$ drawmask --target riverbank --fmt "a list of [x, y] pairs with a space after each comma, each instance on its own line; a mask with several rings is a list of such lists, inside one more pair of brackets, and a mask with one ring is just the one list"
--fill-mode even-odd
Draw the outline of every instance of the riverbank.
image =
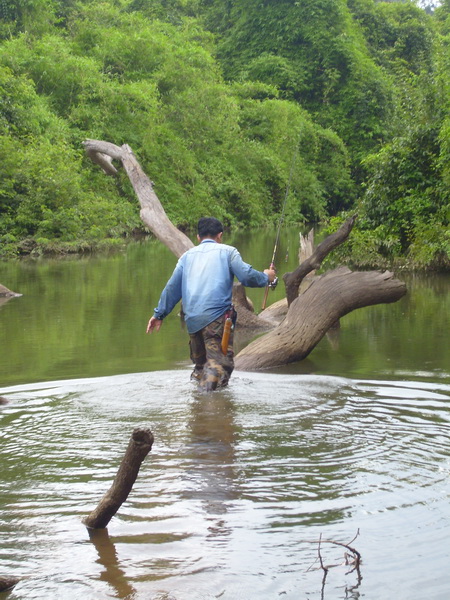
[[[63, 258], [102, 255], [125, 251], [130, 244], [146, 242], [152, 240], [157, 242], [156, 238], [150, 233], [142, 230], [136, 230], [128, 236], [106, 238], [99, 240], [77, 240], [68, 242], [57, 240], [36, 240], [32, 238], [27, 238], [18, 243], [4, 244], [0, 250], [0, 260], [5, 261], [12, 260], [50, 258]], [[334, 250], [332, 254], [323, 262], [324, 267], [331, 268], [344, 265], [357, 270], [390, 270], [396, 272], [450, 272], [450, 258], [443, 253], [439, 254], [430, 262], [425, 264], [408, 256], [385, 256], [368, 243], [364, 242], [358, 229], [353, 231], [348, 242]], [[248, 230], [238, 228], [227, 232], [228, 237], [232, 238]], [[299, 224], [296, 228], [290, 224], [289, 230], [297, 229], [299, 235], [306, 227]], [[267, 227], [251, 229], [263, 232], [270, 234], [271, 228]], [[195, 239], [195, 232], [183, 228], [184, 233]], [[322, 228], [322, 237], [324, 231], [330, 232], [330, 230]], [[316, 230], [320, 231], [322, 227], [318, 226]]]

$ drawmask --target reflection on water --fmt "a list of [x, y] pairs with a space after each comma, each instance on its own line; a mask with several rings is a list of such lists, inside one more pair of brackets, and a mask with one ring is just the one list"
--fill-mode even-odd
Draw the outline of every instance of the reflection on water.
[[[0, 357], [0, 386], [75, 378], [93, 377], [185, 367], [189, 360], [188, 335], [182, 327], [176, 310], [165, 320], [161, 335], [145, 335], [146, 324], [160, 293], [176, 262], [174, 257], [160, 243], [149, 243], [130, 246], [126, 253], [107, 257], [98, 256], [75, 261], [50, 261], [0, 263], [0, 283], [24, 295], [0, 307], [0, 340], [3, 351]], [[386, 378], [396, 371], [411, 372], [425, 371], [448, 374], [450, 361], [448, 318], [450, 311], [450, 275], [416, 276], [399, 274], [407, 284], [408, 294], [397, 303], [370, 307], [352, 312], [340, 321], [340, 330], [331, 330], [306, 360], [289, 367], [283, 372], [332, 374], [368, 378]], [[243, 256], [257, 268], [265, 268], [264, 251], [273, 244], [271, 233], [263, 230], [256, 235], [240, 234], [235, 241]], [[287, 231], [280, 243], [280, 256], [284, 256], [283, 244], [298, 245], [298, 232]], [[248, 293], [256, 307], [261, 306], [264, 289], [249, 289]], [[281, 262], [279, 275], [294, 268], [296, 252], [292, 251], [289, 265]], [[283, 284], [281, 283], [270, 296], [270, 302], [283, 298]]]
[[135, 595], [135, 590], [126, 577], [125, 573], [120, 566], [115, 545], [111, 540], [107, 529], [99, 529], [95, 530], [88, 530], [89, 536], [95, 547], [98, 554], [98, 562], [104, 569], [100, 575], [99, 579], [107, 584], [114, 592], [114, 596], [118, 598], [125, 598]]
[[[2, 505], [0, 537], [0, 573], [22, 578], [7, 600], [54, 598], [172, 600], [290, 598], [392, 598], [445, 600], [450, 590], [446, 574], [449, 560], [450, 384], [422, 377], [382, 380], [355, 379], [325, 376], [236, 373], [227, 390], [199, 397], [184, 370], [26, 385], [0, 389], [10, 403], [1, 406], [0, 495]], [[105, 530], [88, 532], [80, 520], [95, 507], [114, 477], [132, 430], [139, 426], [151, 427], [156, 439], [128, 499]], [[329, 571], [324, 587], [318, 557], [318, 539], [350, 543], [359, 529], [360, 534], [352, 544], [362, 554], [361, 577], [345, 565], [343, 548], [321, 544], [323, 563], [338, 565]]]

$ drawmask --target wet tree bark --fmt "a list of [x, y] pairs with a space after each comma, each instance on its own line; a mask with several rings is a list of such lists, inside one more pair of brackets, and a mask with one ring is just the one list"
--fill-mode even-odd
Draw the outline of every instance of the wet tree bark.
[[300, 284], [307, 275], [320, 267], [321, 263], [328, 254], [346, 240], [350, 234], [356, 220], [356, 215], [347, 220], [338, 231], [330, 235], [324, 240], [317, 247], [307, 259], [303, 261], [295, 271], [285, 274], [283, 278], [286, 288], [286, 296], [289, 307], [298, 296]]
[[[355, 222], [356, 215], [345, 222], [337, 232], [327, 237], [297, 269], [284, 275], [288, 311], [284, 320], [279, 325], [280, 316], [285, 308], [269, 307], [257, 317], [247, 300], [244, 288], [239, 284], [234, 287], [233, 300], [239, 312], [238, 326], [242, 329], [252, 333], [270, 332], [253, 342], [237, 355], [235, 363], [237, 369], [246, 370], [262, 369], [279, 366], [305, 358], [330, 328], [343, 316], [352, 310], [373, 304], [395, 302], [407, 293], [405, 284], [395, 279], [392, 273], [376, 271], [353, 273], [348, 269], [338, 269], [320, 277], [304, 292], [299, 296], [300, 283], [307, 275], [317, 269], [328, 254], [348, 238]], [[95, 140], [88, 140], [83, 143], [90, 158], [102, 167], [106, 174], [113, 175], [117, 172], [111, 161], [115, 159], [121, 161], [137, 195], [141, 208], [141, 218], [150, 231], [178, 257], [193, 246], [192, 242], [171, 223], [153, 189], [153, 184], [145, 174], [128, 146], [119, 147], [109, 143]]]
[[101, 500], [96, 509], [83, 519], [83, 523], [90, 528], [105, 528], [111, 519], [117, 512], [120, 507], [127, 498], [137, 477], [141, 464], [151, 449], [153, 442], [153, 435], [149, 429], [135, 429], [132, 434], [130, 441], [118, 471], [111, 487]]

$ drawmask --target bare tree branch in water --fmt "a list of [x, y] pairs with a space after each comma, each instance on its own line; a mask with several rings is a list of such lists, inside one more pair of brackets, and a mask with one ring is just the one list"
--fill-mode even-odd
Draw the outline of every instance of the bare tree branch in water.
[[[340, 542], [333, 540], [326, 540], [322, 539], [322, 533], [318, 540], [311, 541], [309, 542], [318, 545], [318, 559], [306, 570], [310, 572], [318, 560], [320, 564], [320, 568], [323, 572], [321, 595], [322, 600], [323, 600], [327, 576], [330, 569], [344, 565], [352, 567], [346, 572], [346, 576], [356, 571], [357, 577], [357, 584], [345, 590], [351, 592], [358, 588], [362, 580], [360, 569], [362, 558], [358, 550], [351, 545], [359, 535], [359, 528], [356, 534], [350, 542], [346, 543]], [[344, 561], [339, 563], [325, 564], [322, 555], [322, 544], [329, 544], [345, 548], [345, 549], [349, 551], [344, 553]]]
[[14, 577], [4, 576], [0, 576], [0, 593], [11, 589], [20, 581], [18, 578]]

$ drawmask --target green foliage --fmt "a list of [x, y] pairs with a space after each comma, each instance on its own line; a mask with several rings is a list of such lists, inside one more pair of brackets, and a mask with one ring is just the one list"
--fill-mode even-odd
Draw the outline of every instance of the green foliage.
[[277, 85], [283, 97], [296, 100], [313, 113], [319, 123], [336, 131], [351, 149], [355, 164], [363, 153], [372, 148], [382, 140], [386, 125], [390, 118], [391, 82], [372, 59], [361, 31], [353, 22], [351, 14], [344, 0], [305, 0], [301, 2], [286, 0], [277, 3], [254, 0], [239, 0], [233, 4], [228, 13], [228, 26], [224, 28], [223, 21], [216, 18], [224, 5], [218, 0], [209, 9], [207, 23], [219, 34], [219, 56], [226, 75], [232, 79], [250, 79]]
[[0, 134], [9, 135], [16, 139], [25, 139], [31, 136], [39, 136], [45, 131], [52, 136], [57, 134], [58, 130], [63, 126], [49, 109], [45, 98], [40, 97], [36, 94], [33, 82], [25, 76], [16, 75], [9, 69], [0, 65]]
[[[401, 251], [400, 245], [396, 235], [392, 233], [389, 227], [382, 225], [365, 230], [358, 219], [349, 238], [345, 243], [334, 250], [331, 256], [326, 259], [323, 266], [330, 266], [334, 267], [340, 264], [346, 264], [352, 267], [357, 266], [361, 268], [386, 268], [390, 266]], [[338, 230], [350, 213], [341, 213], [340, 217], [331, 218], [326, 224], [324, 231], [324, 235], [333, 233]]]
[[406, 66], [411, 71], [415, 73], [432, 68], [433, 58], [433, 43], [434, 33], [431, 19], [422, 9], [416, 6], [411, 2], [402, 3], [396, 2], [374, 2], [370, 0], [350, 0], [349, 7], [355, 19], [361, 27], [369, 49], [373, 57], [389, 71], [399, 63]]
[[0, 50], [0, 62], [7, 66], [17, 75], [25, 74], [34, 81], [37, 94], [46, 98], [56, 114], [67, 118], [72, 107], [80, 103], [87, 89], [91, 90], [99, 85], [101, 78], [98, 67], [91, 58], [74, 56], [67, 41], [58, 35], [52, 34], [47, 34], [32, 42], [23, 36], [5, 42]]
[[82, 238], [93, 239], [121, 234], [139, 223], [132, 206], [128, 201], [111, 199], [108, 195], [108, 185], [103, 181], [99, 188], [106, 191], [102, 194], [94, 194], [91, 190], [91, 179], [84, 167], [81, 148], [75, 150], [70, 143], [70, 126], [51, 111], [51, 102], [46, 96], [38, 94], [32, 81], [21, 75], [14, 75], [7, 67], [0, 67], [0, 181], [0, 241], [5, 245], [3, 252], [9, 252], [25, 238], [73, 240]]
[[55, 9], [56, 2], [52, 0], [0, 0], [0, 39], [7, 38], [14, 34], [25, 32], [35, 35], [39, 35], [46, 31], [56, 22]]
[[4, 147], [1, 233], [4, 242], [32, 238], [47, 248], [55, 238], [62, 243], [124, 235], [139, 226], [137, 209], [124, 198], [134, 198], [128, 181], [122, 176], [116, 183], [104, 179], [82, 156], [81, 140], [88, 137], [130, 144], [146, 170], [156, 181], [156, 188], [171, 219], [178, 225], [191, 226], [207, 209], [230, 225], [262, 224], [277, 218], [288, 182], [294, 148], [300, 143], [288, 215], [292, 221], [316, 220], [350, 198], [352, 185], [349, 174], [347, 150], [337, 136], [313, 123], [309, 115], [295, 104], [279, 99], [276, 87], [251, 82], [233, 86], [224, 82], [211, 52], [212, 38], [191, 19], [183, 19], [178, 25], [149, 19], [136, 9], [136, 4], [76, 3], [64, 13], [65, 34], [54, 27], [40, 36], [19, 35], [3, 43], [0, 48], [0, 86], [3, 92], [0, 116], [1, 131], [6, 137]]
[[367, 238], [373, 238], [373, 232], [378, 230], [389, 232], [390, 237], [396, 239], [395, 253], [391, 254], [392, 259], [397, 253], [407, 256], [410, 262], [423, 266], [436, 266], [450, 262], [448, 231], [450, 213], [448, 187], [442, 184], [443, 172], [438, 160], [440, 153], [438, 131], [420, 126], [411, 129], [402, 137], [385, 146], [379, 153], [368, 158], [365, 163], [371, 176], [361, 207], [362, 229], [366, 231]]
[[376, 2], [372, 0], [233, 0], [103, 0], [0, 0], [0, 239], [3, 253], [18, 248], [24, 238], [51, 249], [55, 240], [69, 248], [86, 247], [142, 229], [131, 184], [122, 172], [116, 179], [107, 178], [83, 156], [82, 140], [92, 138], [130, 145], [151, 178], [170, 218], [179, 226], [190, 227], [207, 210], [230, 225], [243, 226], [276, 222], [288, 190], [286, 219], [291, 222], [318, 221], [354, 208], [358, 189], [366, 191], [360, 202], [360, 222], [350, 246], [360, 262], [382, 260], [394, 260], [400, 253], [421, 265], [444, 264], [448, 255], [448, 201], [450, 177], [450, 53], [449, 3], [445, 0], [432, 18], [411, 2]]
[[193, 17], [198, 16], [200, 7], [200, 0], [132, 0], [126, 9], [132, 12], [136, 11], [142, 14], [147, 18], [152, 20], [159, 19], [169, 22], [175, 25], [180, 25], [183, 21], [184, 17], [188, 16]]
[[247, 81], [257, 81], [276, 86], [280, 91], [281, 96], [288, 99], [301, 99], [302, 91], [306, 92], [306, 86], [303, 73], [295, 64], [292, 60], [271, 52], [263, 52], [263, 53], [251, 59], [241, 72], [241, 77]]

